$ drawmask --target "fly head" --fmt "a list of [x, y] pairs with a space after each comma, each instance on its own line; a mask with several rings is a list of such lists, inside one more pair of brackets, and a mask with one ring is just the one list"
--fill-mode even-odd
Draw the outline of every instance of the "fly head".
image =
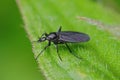
[[39, 42], [44, 42], [46, 39], [46, 37], [40, 37], [38, 41]]

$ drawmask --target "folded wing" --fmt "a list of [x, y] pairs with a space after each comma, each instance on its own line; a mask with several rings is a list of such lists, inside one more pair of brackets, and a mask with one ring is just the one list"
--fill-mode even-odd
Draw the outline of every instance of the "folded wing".
[[63, 31], [59, 33], [60, 35], [59, 34], [59, 39], [60, 41], [69, 42], [85, 42], [90, 40], [90, 38], [87, 34], [79, 32], [67, 31]]

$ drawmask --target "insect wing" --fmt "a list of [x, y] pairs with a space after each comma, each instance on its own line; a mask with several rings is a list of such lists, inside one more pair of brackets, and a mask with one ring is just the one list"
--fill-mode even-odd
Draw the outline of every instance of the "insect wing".
[[59, 33], [59, 39], [60, 41], [69, 42], [85, 42], [90, 40], [90, 38], [87, 34], [79, 32], [67, 31], [63, 31]]

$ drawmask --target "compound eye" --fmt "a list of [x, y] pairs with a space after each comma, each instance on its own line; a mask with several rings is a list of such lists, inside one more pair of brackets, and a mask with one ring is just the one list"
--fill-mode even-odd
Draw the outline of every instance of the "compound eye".
[[46, 39], [47, 38], [43, 37], [42, 36], [41, 41], [45, 41]]
[[46, 40], [46, 37], [43, 37], [39, 39], [38, 42], [42, 42]]

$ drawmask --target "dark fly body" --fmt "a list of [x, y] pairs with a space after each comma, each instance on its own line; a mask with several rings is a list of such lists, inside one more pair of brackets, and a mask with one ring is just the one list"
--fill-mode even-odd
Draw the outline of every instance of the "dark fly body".
[[58, 57], [59, 55], [60, 60], [62, 60], [58, 52], [58, 44], [65, 44], [70, 53], [71, 53], [76, 57], [80, 59], [80, 58], [73, 53], [67, 43], [73, 43], [82, 42], [86, 42], [90, 40], [90, 38], [87, 34], [79, 32], [71, 31], [61, 31], [61, 27], [60, 27], [57, 32], [52, 32], [48, 34], [46, 33], [42, 34], [42, 35], [37, 42], [43, 42], [47, 40], [48, 42], [48, 43], [41, 52], [37, 55], [36, 60], [45, 49], [46, 51], [46, 47], [47, 49], [51, 44], [52, 41], [55, 45], [57, 51]]

